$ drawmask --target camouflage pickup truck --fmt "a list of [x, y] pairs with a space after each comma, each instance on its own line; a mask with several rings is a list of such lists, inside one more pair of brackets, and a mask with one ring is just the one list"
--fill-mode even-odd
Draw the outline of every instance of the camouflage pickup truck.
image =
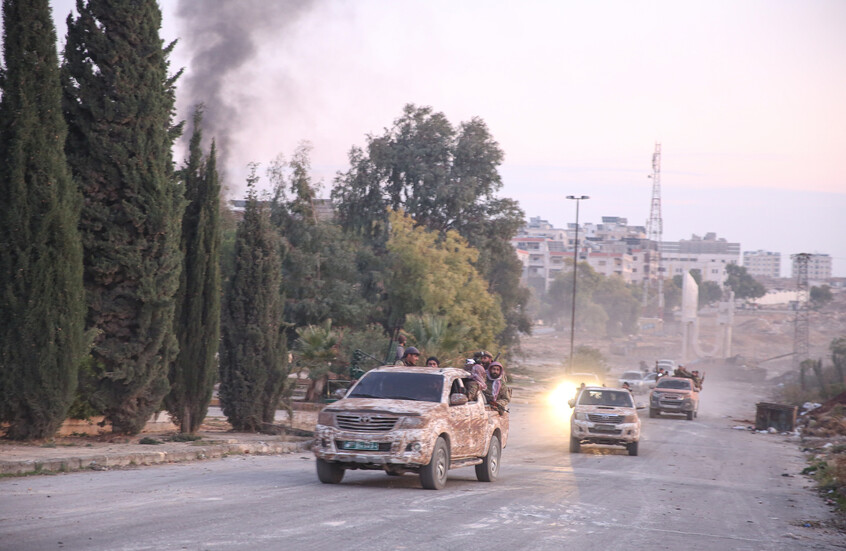
[[470, 402], [467, 393], [469, 373], [463, 369], [419, 367], [382, 367], [367, 372], [342, 399], [325, 407], [319, 414], [313, 447], [319, 481], [329, 484], [340, 483], [347, 469], [383, 470], [389, 475], [400, 475], [406, 472], [418, 472], [423, 488], [442, 489], [446, 482], [448, 469], [474, 465], [479, 481], [492, 482], [498, 477], [502, 447], [506, 446], [508, 431], [508, 414], [501, 415], [486, 405], [482, 394]]

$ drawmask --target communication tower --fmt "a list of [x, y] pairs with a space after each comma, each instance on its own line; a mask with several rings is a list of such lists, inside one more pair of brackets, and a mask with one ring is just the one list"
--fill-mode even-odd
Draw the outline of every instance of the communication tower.
[[[661, 256], [661, 247], [663, 228], [661, 209], [661, 185], [660, 181], [661, 163], [661, 144], [656, 142], [652, 160], [653, 173], [649, 177], [653, 180], [650, 214], [647, 224], [648, 256], [647, 269], [644, 275], [643, 302], [644, 315], [663, 316], [664, 303], [663, 284], [663, 268]], [[657, 290], [653, 298], [649, 297], [653, 279], [656, 284]]]
[[798, 370], [802, 362], [809, 358], [809, 316], [810, 312], [808, 278], [808, 265], [811, 255], [807, 253], [800, 253], [791, 256], [795, 263], [797, 278], [797, 290], [794, 326], [794, 352], [793, 356], [794, 366]]

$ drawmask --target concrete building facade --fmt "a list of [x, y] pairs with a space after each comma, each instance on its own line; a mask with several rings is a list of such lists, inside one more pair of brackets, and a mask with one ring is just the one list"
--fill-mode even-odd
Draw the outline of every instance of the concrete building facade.
[[757, 251], [743, 251], [743, 265], [751, 276], [761, 276], [779, 278], [781, 271], [781, 253], [759, 250]]

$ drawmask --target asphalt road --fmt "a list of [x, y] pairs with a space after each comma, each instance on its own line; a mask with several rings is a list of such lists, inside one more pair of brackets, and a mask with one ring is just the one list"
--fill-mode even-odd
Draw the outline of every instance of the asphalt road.
[[501, 479], [494, 483], [477, 482], [472, 467], [452, 471], [444, 491], [423, 491], [415, 474], [392, 478], [378, 471], [349, 471], [341, 485], [319, 484], [311, 455], [232, 457], [211, 461], [102, 472], [87, 472], [0, 480], [0, 550], [268, 549], [313, 550], [475, 549], [746, 550], [845, 549], [846, 537], [818, 524], [830, 518], [830, 512], [800, 472], [805, 465], [796, 441], [782, 436], [735, 430], [736, 420], [754, 416], [754, 389], [710, 381], [702, 395], [701, 415], [691, 422], [681, 417], [644, 418], [639, 457], [629, 457], [623, 449], [584, 446], [581, 455], [568, 454], [566, 424], [551, 420], [547, 406], [539, 402], [512, 405], [510, 441], [503, 455]]

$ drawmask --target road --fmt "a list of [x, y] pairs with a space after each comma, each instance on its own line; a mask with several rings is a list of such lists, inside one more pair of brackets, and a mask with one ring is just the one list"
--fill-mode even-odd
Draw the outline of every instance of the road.
[[781, 436], [735, 430], [736, 419], [749, 419], [754, 412], [754, 388], [710, 381], [702, 395], [700, 416], [694, 421], [677, 418], [644, 419], [640, 456], [630, 458], [623, 449], [585, 446], [581, 455], [568, 454], [566, 425], [550, 420], [548, 408], [540, 399], [512, 405], [510, 441], [504, 453], [501, 479], [493, 484], [476, 482], [473, 467], [454, 470], [444, 491], [421, 490], [417, 476], [389, 477], [377, 471], [349, 471], [341, 485], [322, 485], [316, 480], [313, 457], [304, 453], [285, 456], [229, 457], [221, 460], [103, 472], [88, 472], [0, 480], [0, 550], [158, 550], [293, 549], [323, 550], [468, 549], [748, 550], [845, 549], [846, 537], [818, 524], [831, 514], [800, 473], [805, 464], [796, 442]]

